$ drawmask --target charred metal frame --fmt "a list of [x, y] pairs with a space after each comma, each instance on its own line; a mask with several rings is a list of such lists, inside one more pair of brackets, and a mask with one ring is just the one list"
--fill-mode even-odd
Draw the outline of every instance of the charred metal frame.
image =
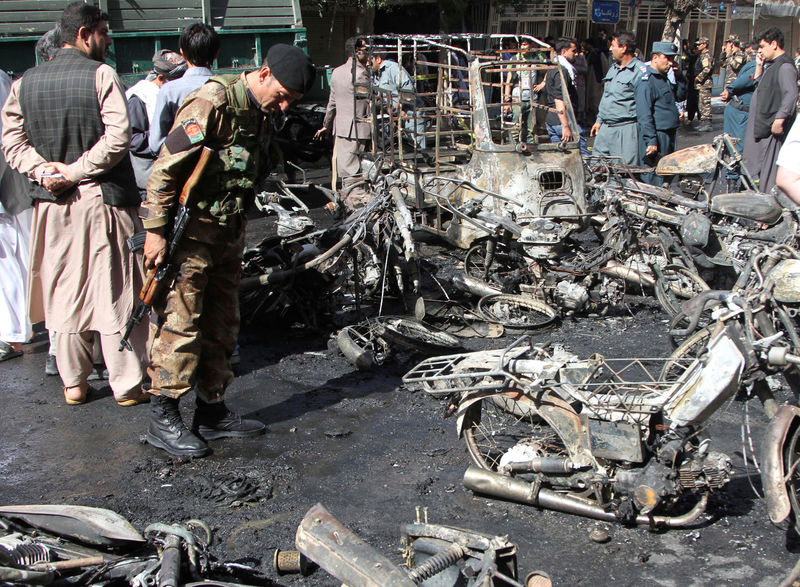
[[[468, 220], [454, 210], [470, 202], [495, 216], [511, 219], [520, 226], [518, 237], [531, 246], [547, 249], [588, 222], [584, 169], [578, 142], [552, 143], [547, 140], [524, 143], [513, 140], [514, 125], [503, 121], [503, 88], [511, 83], [512, 74], [527, 71], [542, 75], [558, 66], [550, 57], [550, 47], [534, 37], [519, 37], [531, 42], [537, 61], [525, 62], [501, 60], [500, 50], [492, 46], [508, 35], [386, 35], [365, 37], [370, 56], [380, 55], [405, 66], [414, 83], [414, 92], [387, 92], [370, 84], [356, 92], [369, 100], [372, 129], [372, 157], [391, 167], [405, 169], [414, 175], [409, 199], [418, 225], [441, 236], [460, 247], [468, 248], [474, 240], [494, 234], [496, 226], [491, 222]], [[565, 93], [566, 114], [573, 137], [579, 137], [578, 127], [569, 98]], [[534, 223], [542, 218], [550, 221], [545, 231]], [[554, 110], [533, 101], [532, 109]], [[501, 102], [490, 101], [494, 93], [499, 93]], [[559, 67], [562, 84], [566, 82]], [[410, 141], [397, 140], [405, 135]]]

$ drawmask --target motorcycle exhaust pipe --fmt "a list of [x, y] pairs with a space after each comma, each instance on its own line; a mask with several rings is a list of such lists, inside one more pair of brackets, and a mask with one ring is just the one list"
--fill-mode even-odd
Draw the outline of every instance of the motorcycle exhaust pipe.
[[[545, 488], [536, 491], [535, 484], [509, 477], [471, 465], [464, 474], [463, 483], [466, 488], [474, 492], [515, 502], [573, 514], [609, 522], [618, 522], [619, 520], [613, 512], [608, 512], [595, 504]], [[660, 516], [638, 515], [635, 520], [636, 524], [647, 525], [653, 523], [673, 527], [685, 526], [697, 520], [705, 510], [708, 497], [704, 494], [692, 510], [681, 516]]]
[[484, 297], [490, 295], [496, 295], [503, 292], [499, 289], [491, 286], [485, 282], [475, 278], [459, 273], [458, 273], [453, 276], [452, 281], [453, 285], [458, 289], [465, 292], [470, 293], [478, 297]]
[[614, 277], [618, 277], [630, 282], [642, 285], [646, 287], [652, 287], [656, 284], [652, 277], [641, 273], [633, 268], [627, 267], [615, 262], [611, 261], [604, 267], [600, 268], [600, 272]]

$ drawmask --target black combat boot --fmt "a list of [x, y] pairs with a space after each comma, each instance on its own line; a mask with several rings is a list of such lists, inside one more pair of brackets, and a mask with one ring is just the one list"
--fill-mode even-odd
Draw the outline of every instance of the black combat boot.
[[162, 396], [154, 396], [154, 400], [151, 404], [151, 416], [146, 437], [148, 443], [167, 452], [172, 455], [182, 457], [202, 457], [208, 454], [209, 449], [206, 443], [190, 431], [182, 420], [179, 409], [179, 400]]
[[192, 430], [206, 440], [211, 440], [234, 437], [239, 438], [256, 436], [266, 433], [266, 426], [258, 420], [244, 419], [229, 410], [223, 402], [212, 404], [206, 403], [198, 398], [196, 403], [197, 407], [193, 422]]

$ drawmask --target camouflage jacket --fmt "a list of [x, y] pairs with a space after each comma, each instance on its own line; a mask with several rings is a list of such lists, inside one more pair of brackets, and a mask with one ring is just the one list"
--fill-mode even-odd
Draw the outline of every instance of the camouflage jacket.
[[706, 86], [710, 86], [712, 83], [712, 76], [714, 64], [714, 60], [709, 50], [704, 50], [697, 58], [694, 65], [694, 84], [696, 89]]
[[738, 75], [744, 64], [748, 61], [747, 56], [744, 52], [737, 48], [734, 52], [726, 56], [722, 66], [726, 68], [725, 86], [733, 81]]
[[272, 143], [271, 121], [250, 98], [244, 74], [216, 76], [187, 97], [177, 113], [173, 126], [164, 143], [147, 184], [147, 197], [141, 209], [144, 227], [148, 229], [167, 225], [171, 211], [178, 201], [182, 185], [193, 170], [203, 146], [209, 146], [214, 152], [197, 187], [191, 194], [190, 208], [200, 212], [193, 215], [204, 222], [224, 226], [236, 217], [241, 217], [254, 197], [254, 187], [260, 176], [276, 162], [277, 154]]

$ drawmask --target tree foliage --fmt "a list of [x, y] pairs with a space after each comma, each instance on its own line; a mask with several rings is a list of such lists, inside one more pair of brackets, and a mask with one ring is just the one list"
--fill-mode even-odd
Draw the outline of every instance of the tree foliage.
[[388, 4], [387, 0], [301, 0], [301, 6], [313, 8], [317, 12], [321, 18], [328, 16], [335, 15], [338, 11], [350, 8], [354, 8], [357, 12], [361, 12], [367, 9], [385, 8]]
[[664, 0], [666, 7], [666, 21], [662, 37], [662, 41], [681, 43], [676, 38], [676, 34], [678, 29], [693, 9], [700, 8], [706, 0]]

